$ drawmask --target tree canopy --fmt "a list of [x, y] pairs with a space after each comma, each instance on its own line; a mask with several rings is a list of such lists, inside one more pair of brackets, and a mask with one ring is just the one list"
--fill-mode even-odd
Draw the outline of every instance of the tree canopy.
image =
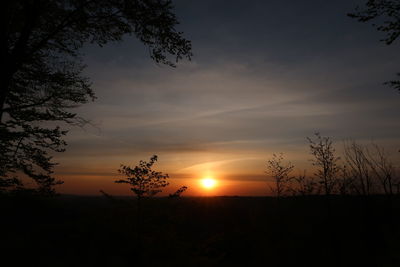
[[53, 186], [60, 183], [52, 175], [54, 164], [51, 160], [50, 151], [64, 151], [66, 144], [62, 137], [67, 133], [59, 124], [83, 125], [87, 122], [70, 109], [95, 99], [95, 95], [88, 78], [81, 74], [84, 67], [79, 50], [86, 43], [93, 43], [101, 46], [111, 41], [121, 41], [124, 36], [133, 35], [148, 47], [151, 57], [155, 62], [172, 66], [181, 59], [191, 57], [191, 43], [183, 37], [183, 33], [176, 30], [178, 21], [173, 11], [173, 6], [170, 0], [11, 0], [3, 1], [2, 17], [3, 33], [1, 41], [2, 67], [3, 72], [0, 83], [0, 189], [23, 187], [22, 177], [31, 177], [42, 192], [53, 193]]
[[[385, 33], [386, 37], [380, 40], [389, 45], [395, 42], [400, 35], [400, 0], [368, 0], [363, 8], [357, 7], [354, 13], [349, 13], [348, 16], [356, 19], [361, 22], [368, 22], [372, 21], [374, 26], [377, 30]], [[400, 92], [400, 80], [393, 80], [384, 83], [396, 89]], [[397, 73], [397, 76], [400, 77], [400, 73]]]
[[[154, 171], [152, 168], [158, 158], [157, 155], [153, 155], [148, 162], [141, 160], [138, 165], [133, 168], [129, 167], [131, 166], [122, 165], [118, 171], [127, 177], [123, 179], [119, 179], [114, 182], [119, 183], [125, 183], [131, 185], [131, 190], [139, 199], [147, 196], [148, 197], [153, 196], [161, 192], [161, 188], [165, 188], [168, 184], [167, 179], [169, 178], [168, 174], [164, 174], [161, 172]], [[182, 192], [187, 189], [185, 188]]]

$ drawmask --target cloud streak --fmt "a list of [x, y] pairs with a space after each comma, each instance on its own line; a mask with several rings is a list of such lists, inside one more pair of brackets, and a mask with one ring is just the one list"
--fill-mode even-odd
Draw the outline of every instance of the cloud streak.
[[369, 26], [356, 23], [344, 15], [356, 6], [357, 1], [329, 1], [253, 1], [249, 4], [242, 1], [229, 1], [229, 9], [226, 1], [176, 1], [176, 11], [182, 22], [182, 28], [193, 42], [195, 56], [193, 62], [183, 62], [175, 69], [154, 65], [138, 42], [129, 40], [100, 49], [89, 45], [85, 49], [86, 73], [91, 79], [98, 98], [96, 102], [80, 108], [78, 112], [98, 125], [101, 130], [89, 129], [85, 132], [73, 128], [68, 136], [69, 150], [56, 158], [63, 164], [59, 168], [60, 173], [76, 175], [80, 172], [93, 175], [113, 172], [121, 163], [136, 162], [153, 154], [160, 154], [160, 168], [182, 176], [184, 172], [193, 177], [203, 169], [210, 168], [224, 176], [245, 181], [250, 177], [260, 178], [263, 174], [265, 161], [274, 152], [284, 152], [303, 167], [308, 162], [306, 137], [317, 131], [333, 136], [338, 140], [351, 137], [363, 140], [375, 139], [391, 149], [397, 144], [400, 131], [398, 112], [400, 98], [396, 92], [382, 85], [385, 80], [391, 79], [398, 70], [399, 55], [397, 46], [388, 47], [378, 43], [379, 37]]

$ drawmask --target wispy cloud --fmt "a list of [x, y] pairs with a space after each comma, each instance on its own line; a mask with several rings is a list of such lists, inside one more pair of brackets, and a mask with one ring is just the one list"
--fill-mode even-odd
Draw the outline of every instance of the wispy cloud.
[[229, 10], [224, 1], [176, 1], [177, 12], [182, 21], [182, 28], [193, 42], [194, 62], [184, 62], [175, 69], [157, 66], [149, 59], [142, 45], [129, 39], [122, 43], [108, 46], [102, 49], [87, 46], [85, 59], [88, 64], [87, 75], [92, 79], [98, 100], [79, 109], [80, 114], [92, 120], [100, 129], [89, 129], [86, 133], [79, 129], [72, 129], [68, 137], [69, 147], [66, 153], [55, 157], [61, 162], [60, 173], [75, 175], [80, 172], [92, 175], [111, 174], [121, 163], [136, 162], [153, 154], [161, 154], [159, 166], [179, 176], [211, 169], [233, 179], [258, 179], [263, 171], [263, 163], [272, 152], [285, 152], [301, 165], [307, 161], [307, 144], [305, 138], [317, 131], [333, 136], [338, 140], [351, 137], [366, 140], [373, 138], [390, 148], [398, 144], [400, 129], [398, 114], [400, 99], [398, 93], [382, 85], [385, 80], [391, 79], [398, 70], [398, 46], [385, 46], [379, 43], [379, 36], [369, 27], [354, 22], [345, 16], [358, 2], [345, 0], [329, 2], [288, 0], [284, 1], [256, 1], [246, 4], [242, 1], [231, 1]]

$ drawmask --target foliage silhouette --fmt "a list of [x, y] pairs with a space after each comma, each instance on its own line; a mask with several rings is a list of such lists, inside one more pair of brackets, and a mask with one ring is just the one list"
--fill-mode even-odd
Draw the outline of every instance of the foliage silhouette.
[[177, 191], [172, 194], [169, 194], [169, 198], [177, 198], [181, 197], [182, 194], [187, 190], [187, 186], [183, 186], [181, 187], [177, 190]]
[[384, 42], [388, 45], [392, 44], [400, 35], [400, 2], [397, 0], [368, 0], [365, 5], [365, 9], [361, 10], [360, 7], [356, 7], [355, 13], [349, 13], [348, 16], [356, 19], [361, 22], [378, 21], [378, 24], [373, 23], [373, 26], [377, 28], [378, 31], [381, 31], [387, 34], [386, 38], [380, 40]]
[[169, 178], [168, 174], [164, 174], [161, 172], [154, 171], [152, 168], [154, 164], [158, 159], [157, 155], [153, 155], [148, 162], [141, 160], [138, 165], [133, 168], [122, 164], [118, 172], [126, 176], [126, 178], [116, 180], [115, 183], [124, 183], [130, 185], [132, 192], [136, 195], [137, 199], [137, 223], [136, 227], [137, 239], [137, 248], [139, 252], [138, 260], [139, 264], [143, 260], [141, 256], [142, 244], [142, 235], [141, 231], [142, 227], [142, 205], [141, 200], [145, 197], [149, 197], [153, 196], [162, 191], [161, 189], [165, 187], [169, 184], [166, 180]]
[[165, 188], [168, 184], [167, 179], [169, 178], [168, 174], [164, 174], [161, 172], [152, 171], [152, 167], [157, 160], [158, 159], [157, 155], [153, 155], [148, 162], [140, 160], [139, 165], [132, 168], [130, 166], [122, 165], [118, 172], [124, 175], [128, 178], [116, 180], [115, 183], [125, 183], [131, 185], [131, 191], [140, 199], [144, 197], [148, 197], [153, 196], [162, 191], [161, 188]]
[[[389, 45], [396, 41], [396, 40], [400, 35], [400, 1], [396, 0], [368, 0], [366, 3], [364, 8], [356, 7], [355, 12], [347, 14], [349, 17], [354, 18], [361, 22], [376, 21], [373, 25], [378, 31], [384, 32], [386, 36], [382, 41]], [[400, 92], [400, 80], [393, 80], [384, 83], [396, 89]], [[396, 76], [400, 76], [399, 72]]]
[[54, 164], [51, 160], [50, 151], [63, 152], [66, 144], [62, 137], [68, 133], [54, 124], [59, 123], [82, 126], [88, 122], [74, 113], [70, 109], [94, 100], [95, 96], [88, 79], [82, 75], [83, 65], [78, 50], [86, 43], [93, 43], [102, 46], [111, 41], [121, 41], [125, 35], [134, 35], [149, 48], [150, 57], [158, 63], [175, 66], [174, 62], [191, 56], [191, 43], [182, 36], [175, 28], [178, 23], [170, 0], [139, 0], [135, 1], [121, 0], [45, 0], [41, 1], [27, 0], [7, 0], [2, 3], [3, 11], [2, 19], [4, 27], [2, 49], [2, 73], [0, 91], [0, 186], [3, 190], [23, 186], [21, 177], [30, 177], [35, 181], [41, 192], [54, 193], [53, 186], [62, 183], [51, 176]]

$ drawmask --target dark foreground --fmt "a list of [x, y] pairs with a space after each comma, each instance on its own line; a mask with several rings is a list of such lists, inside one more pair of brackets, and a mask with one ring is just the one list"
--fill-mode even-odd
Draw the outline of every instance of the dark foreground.
[[0, 197], [1, 219], [1, 261], [8, 266], [396, 266], [400, 266], [400, 198], [371, 197], [367, 198], [353, 197], [334, 197], [328, 201], [322, 197], [276, 199], [268, 198], [218, 197], [214, 198], [150, 199], [143, 202], [141, 222], [136, 215], [136, 201], [126, 198], [110, 199], [103, 197], [70, 197], [65, 196], [52, 199]]

